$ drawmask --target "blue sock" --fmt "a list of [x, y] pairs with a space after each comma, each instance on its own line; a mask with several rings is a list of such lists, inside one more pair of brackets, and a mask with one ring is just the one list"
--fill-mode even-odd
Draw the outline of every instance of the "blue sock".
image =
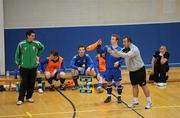
[[47, 78], [48, 83], [51, 85], [53, 80], [53, 78], [49, 78], [48, 80]]
[[38, 84], [38, 89], [41, 88], [42, 88], [42, 78], [37, 78]]
[[74, 82], [75, 86], [78, 86], [78, 76], [74, 76], [72, 77]]
[[122, 92], [122, 85], [119, 85], [117, 88], [118, 96], [121, 96]]
[[98, 83], [98, 88], [102, 88], [102, 83]]
[[108, 96], [111, 96], [112, 92], [112, 85], [107, 86], [107, 90], [106, 88]]

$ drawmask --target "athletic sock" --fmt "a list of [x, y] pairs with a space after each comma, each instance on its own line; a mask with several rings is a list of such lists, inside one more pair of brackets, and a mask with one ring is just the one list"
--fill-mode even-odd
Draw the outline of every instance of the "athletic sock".
[[108, 97], [109, 96], [111, 96], [112, 92], [112, 85], [109, 86], [108, 85], [106, 90], [107, 90]]
[[66, 79], [62, 78], [61, 77], [60, 82], [63, 86], [65, 81], [65, 80]]
[[74, 76], [72, 77], [74, 82], [75, 86], [78, 86], [78, 76]]
[[151, 99], [151, 97], [147, 97], [146, 100], [147, 98], [147, 102], [152, 102]]
[[121, 96], [122, 92], [122, 85], [119, 85], [117, 88], [118, 96]]
[[139, 101], [137, 97], [133, 97], [133, 102], [138, 103]]

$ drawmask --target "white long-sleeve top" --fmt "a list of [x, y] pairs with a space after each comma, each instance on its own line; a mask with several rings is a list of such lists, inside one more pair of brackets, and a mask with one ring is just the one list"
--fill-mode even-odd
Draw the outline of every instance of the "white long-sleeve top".
[[129, 48], [130, 48], [130, 51], [126, 53], [122, 52], [122, 50], [120, 51], [114, 50], [116, 51], [112, 51], [111, 55], [115, 57], [120, 57], [125, 58], [125, 62], [128, 70], [131, 72], [136, 71], [143, 67], [144, 65], [144, 63], [141, 57], [140, 52], [138, 48], [138, 47], [133, 44], [131, 44]]

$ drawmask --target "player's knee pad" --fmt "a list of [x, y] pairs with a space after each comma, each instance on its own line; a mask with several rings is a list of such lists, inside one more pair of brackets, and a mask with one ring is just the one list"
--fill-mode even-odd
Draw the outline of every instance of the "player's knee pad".
[[45, 75], [46, 79], [52, 78], [51, 77], [51, 73], [49, 72], [45, 72]]

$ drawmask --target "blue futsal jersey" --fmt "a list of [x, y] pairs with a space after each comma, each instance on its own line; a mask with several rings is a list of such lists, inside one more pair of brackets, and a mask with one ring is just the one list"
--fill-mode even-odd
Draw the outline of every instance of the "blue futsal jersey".
[[80, 55], [75, 55], [71, 61], [70, 63], [70, 67], [73, 69], [78, 69], [78, 67], [83, 67], [81, 66], [85, 65], [86, 70], [88, 67], [93, 68], [93, 62], [91, 58], [88, 54], [86, 54], [82, 57], [78, 56]]
[[[105, 78], [106, 76], [106, 81], [112, 81], [113, 78], [115, 82], [116, 81], [121, 81], [122, 77], [121, 79], [121, 72], [120, 67], [122, 63], [124, 60], [124, 59], [120, 57], [118, 58], [112, 56], [107, 50], [109, 48], [111, 48], [111, 50], [116, 50], [120, 51], [122, 48], [119, 46], [118, 46], [115, 48], [114, 48], [111, 46], [101, 47], [103, 46], [98, 46], [97, 48], [97, 52], [100, 53], [105, 53], [106, 55], [105, 60], [106, 58], [106, 71]], [[119, 66], [118, 67], [114, 67], [114, 63], [116, 62], [119, 62]]]

